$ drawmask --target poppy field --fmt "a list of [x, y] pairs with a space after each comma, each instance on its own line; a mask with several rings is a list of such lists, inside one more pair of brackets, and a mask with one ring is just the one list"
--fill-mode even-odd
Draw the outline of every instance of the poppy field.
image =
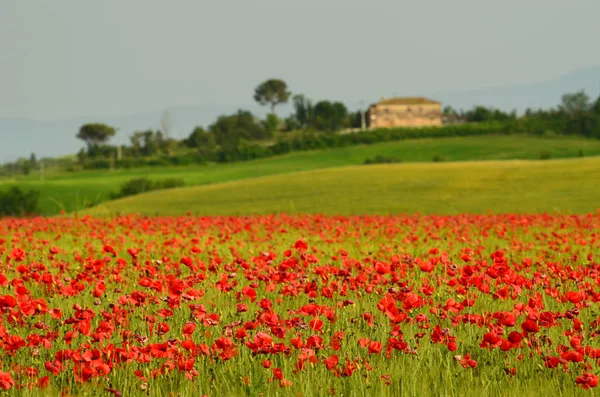
[[159, 217], [125, 216], [106, 218], [64, 216], [55, 218], [1, 219], [0, 229], [0, 395], [103, 396], [327, 396], [397, 396], [594, 395], [597, 391], [600, 357], [600, 212], [583, 215], [419, 215], [373, 216], [273, 215], [245, 217]]

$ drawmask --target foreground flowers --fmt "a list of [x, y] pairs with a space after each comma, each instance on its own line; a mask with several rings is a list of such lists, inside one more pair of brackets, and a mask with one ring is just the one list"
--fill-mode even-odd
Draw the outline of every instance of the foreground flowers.
[[585, 389], [597, 387], [600, 361], [600, 266], [596, 260], [600, 252], [600, 215], [580, 216], [530, 216], [368, 217], [274, 216], [243, 218], [150, 218], [129, 216], [106, 220], [87, 218], [0, 220], [0, 389], [16, 392], [39, 388], [54, 393], [77, 394], [88, 390], [115, 395], [163, 395], [175, 389], [186, 395], [234, 395], [276, 391], [281, 388], [295, 392], [362, 394], [460, 394], [487, 383], [486, 394], [570, 387]]

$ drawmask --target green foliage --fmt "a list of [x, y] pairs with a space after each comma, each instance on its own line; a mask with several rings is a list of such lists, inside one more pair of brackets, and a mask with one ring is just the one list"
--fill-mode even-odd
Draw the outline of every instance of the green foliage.
[[84, 158], [99, 159], [108, 159], [112, 157], [115, 157], [116, 153], [116, 147], [104, 144], [98, 144], [88, 148], [87, 152], [83, 152]]
[[600, 95], [596, 100], [592, 106], [591, 111], [595, 114], [597, 115], [600, 114]]
[[216, 161], [223, 163], [252, 160], [264, 158], [273, 156], [269, 148], [246, 140], [240, 140], [236, 148], [232, 150], [224, 151], [226, 150], [219, 150], [216, 154]]
[[265, 135], [264, 131], [251, 112], [240, 110], [236, 114], [225, 116], [220, 116], [214, 124], [210, 125], [209, 129], [215, 136], [216, 142], [222, 149], [233, 148], [237, 147], [237, 143], [242, 139], [250, 140], [263, 138]]
[[142, 132], [143, 140], [143, 154], [147, 156], [156, 154], [159, 150], [160, 146], [160, 142], [162, 139], [162, 135], [159, 131], [155, 132], [150, 130]]
[[171, 149], [176, 146], [176, 142], [172, 139], [166, 138], [161, 131], [145, 130], [147, 131], [138, 131], [132, 134], [130, 137], [131, 146], [125, 150], [125, 154], [135, 157], [144, 156], [152, 156], [160, 153], [168, 155], [171, 153]]
[[156, 190], [168, 189], [185, 186], [185, 181], [181, 178], [171, 178], [153, 181], [146, 177], [143, 177], [130, 180], [121, 185], [120, 190], [116, 193], [112, 193], [111, 198], [115, 199], [135, 195]]
[[569, 116], [577, 116], [582, 114], [591, 110], [592, 106], [590, 102], [590, 98], [583, 90], [578, 92], [566, 94], [562, 96], [562, 100], [561, 104], [560, 109], [564, 112]]
[[29, 175], [31, 171], [31, 167], [29, 162], [28, 161], [24, 161], [22, 165], [23, 174], [25, 175]]
[[545, 111], [541, 110], [536, 112], [529, 112], [529, 114], [519, 119], [508, 122], [506, 125], [516, 131], [520, 131], [538, 135], [543, 135], [548, 131], [552, 131], [556, 134], [563, 135], [578, 135], [590, 138], [600, 139], [600, 114], [588, 112], [575, 116], [570, 116], [562, 110], [555, 110]]
[[[349, 113], [347, 117], [346, 125], [351, 128], [362, 128], [362, 113], [359, 109], [359, 111]], [[366, 122], [366, 114], [365, 116], [365, 124]]]
[[155, 182], [155, 187], [158, 189], [168, 189], [185, 186], [185, 181], [181, 178], [166, 178], [168, 179], [159, 180]]
[[28, 162], [31, 169], [35, 169], [38, 168], [39, 165], [35, 153], [31, 153], [30, 157]]
[[314, 107], [311, 100], [307, 98], [301, 94], [297, 94], [292, 98], [293, 104], [295, 111], [294, 115], [299, 127], [302, 128], [307, 128], [311, 126], [314, 119]]
[[143, 132], [137, 132], [133, 133], [130, 137], [131, 146], [130, 146], [129, 150], [129, 154], [132, 156], [137, 157], [143, 155], [144, 151], [143, 136], [144, 136]]
[[214, 159], [214, 155], [216, 151], [217, 147], [215, 136], [212, 132], [205, 131], [202, 127], [196, 127], [190, 135], [189, 137], [184, 140], [184, 143], [187, 147], [196, 149], [200, 155], [203, 159], [210, 160]]
[[94, 158], [84, 159], [76, 166], [86, 170], [106, 170], [112, 167], [118, 169], [128, 169], [144, 167], [156, 167], [183, 166], [195, 164], [204, 164], [208, 161], [214, 161], [216, 157], [215, 153], [208, 155], [199, 151], [194, 153], [188, 153], [170, 156], [166, 154], [159, 154], [152, 156], [145, 156], [137, 157], [129, 156], [124, 158], [119, 161], [114, 161], [110, 159], [102, 158]]
[[452, 106], [448, 105], [446, 106], [445, 106], [442, 112], [442, 114], [446, 115], [451, 116], [457, 115], [457, 112]]
[[274, 109], [276, 105], [287, 102], [291, 94], [291, 93], [288, 89], [287, 85], [284, 81], [277, 79], [269, 79], [257, 86], [255, 90], [254, 99], [261, 105], [271, 105], [271, 113], [274, 113]]
[[503, 123], [489, 122], [487, 123], [450, 125], [441, 127], [388, 128], [384, 129], [366, 130], [344, 135], [325, 133], [309, 130], [299, 131], [281, 136], [274, 145], [269, 148], [273, 154], [280, 154], [298, 151], [350, 146], [364, 144], [374, 144], [380, 142], [385, 142], [409, 139], [445, 137], [507, 134], [511, 132]]
[[372, 164], [383, 164], [400, 163], [403, 161], [402, 160], [398, 158], [390, 156], [380, 155], [375, 155], [377, 156], [366, 158], [363, 163], [363, 164], [367, 165]]
[[347, 109], [343, 103], [339, 102], [319, 101], [314, 108], [314, 119], [313, 124], [316, 129], [321, 131], [332, 132], [338, 131], [347, 125], [346, 124], [348, 113]]
[[284, 122], [284, 130], [289, 132], [290, 131], [298, 130], [300, 128], [300, 124], [297, 119], [294, 115], [291, 115], [285, 119]]
[[263, 139], [267, 137], [265, 130], [258, 122], [251, 112], [240, 110], [235, 114], [227, 116], [220, 116], [209, 128], [210, 132], [214, 135], [218, 148], [217, 159], [222, 159], [219, 161], [230, 161], [237, 158], [236, 154], [240, 149], [240, 145], [242, 141], [249, 141]]
[[[496, 109], [487, 108], [483, 106], [476, 106], [475, 108], [468, 112], [462, 117], [465, 121], [470, 122], [506, 122], [517, 119], [516, 112], [509, 113]], [[451, 107], [448, 109], [444, 109], [444, 115], [451, 118], [456, 117], [455, 111]]]
[[[456, 124], [434, 127], [392, 128], [360, 131], [348, 134], [336, 134], [311, 130], [294, 131], [279, 136], [273, 145], [266, 146], [255, 143], [257, 139], [268, 137], [264, 129], [249, 112], [241, 111], [233, 115], [220, 117], [208, 132], [198, 127], [184, 142], [189, 147], [199, 146], [196, 155], [181, 155], [169, 157], [148, 157], [137, 159], [125, 159], [115, 164], [118, 168], [129, 168], [143, 166], [156, 166], [200, 164], [210, 161], [225, 163], [265, 158], [297, 151], [336, 148], [359, 145], [370, 145], [378, 143], [410, 139], [462, 136], [502, 135], [518, 132], [518, 124], [495, 122]], [[85, 169], [108, 169], [111, 165], [110, 159], [95, 158], [83, 163]], [[537, 135], [550, 136], [550, 130], [543, 130]], [[441, 156], [432, 161], [442, 161]]]
[[116, 134], [116, 130], [112, 127], [105, 124], [99, 123], [89, 123], [91, 124], [86, 124], [80, 127], [80, 129], [76, 137], [86, 142], [88, 149], [99, 145], [107, 141]]
[[277, 132], [279, 128], [281, 122], [277, 116], [273, 113], [269, 113], [266, 117], [263, 124], [265, 132], [265, 136], [270, 138], [274, 136], [275, 132]]
[[6, 190], [0, 192], [0, 216], [24, 216], [38, 213], [38, 204], [40, 195], [40, 191], [32, 190], [26, 191], [17, 186], [12, 186]]
[[340, 102], [331, 102], [326, 100], [320, 101], [313, 105], [312, 101], [301, 94], [297, 94], [292, 99], [295, 111], [292, 115], [297, 122], [298, 128], [309, 129], [313, 129], [321, 131], [330, 132], [338, 131], [345, 127], [361, 128], [361, 111], [349, 113], [345, 105]]
[[506, 125], [514, 130], [539, 135], [543, 135], [550, 131], [558, 135], [578, 135], [590, 138], [600, 139], [600, 96], [596, 102], [591, 103], [590, 99], [584, 91], [563, 95], [561, 105], [558, 109], [542, 110], [535, 111], [528, 109], [523, 117], [506, 120]]

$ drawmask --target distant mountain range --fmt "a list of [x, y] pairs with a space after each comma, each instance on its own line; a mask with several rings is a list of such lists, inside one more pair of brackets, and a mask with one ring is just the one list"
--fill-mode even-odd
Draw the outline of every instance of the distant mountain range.
[[[81, 117], [65, 120], [0, 119], [0, 163], [14, 160], [19, 157], [28, 157], [32, 151], [39, 157], [58, 156], [77, 152], [84, 145], [74, 137], [81, 125], [90, 122], [103, 122], [118, 128], [119, 132], [113, 142], [118, 143], [127, 143], [132, 132], [147, 129], [158, 129], [164, 108], [160, 110], [105, 117]], [[528, 84], [470, 90], [422, 93], [426, 96], [458, 109], [468, 109], [477, 104], [507, 110], [516, 110], [521, 113], [527, 108], [548, 108], [558, 106], [563, 94], [578, 91], [583, 89], [594, 99], [600, 95], [600, 66], [573, 72], [554, 80]], [[192, 106], [177, 106], [169, 109], [173, 122], [173, 138], [184, 138], [197, 126], [209, 126], [219, 115], [232, 113], [240, 109], [249, 110], [262, 117], [267, 110], [253, 103], [247, 104], [208, 104]], [[284, 115], [291, 113], [292, 109], [290, 105], [277, 107], [277, 114]], [[352, 110], [360, 109], [360, 101], [346, 101], [347, 107]], [[374, 98], [372, 102], [377, 102], [380, 98]]]

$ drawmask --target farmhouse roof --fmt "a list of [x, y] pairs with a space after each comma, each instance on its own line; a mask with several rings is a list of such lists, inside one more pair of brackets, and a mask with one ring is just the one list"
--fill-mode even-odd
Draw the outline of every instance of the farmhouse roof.
[[382, 100], [375, 105], [411, 105], [434, 104], [441, 104], [439, 102], [429, 99], [422, 97], [397, 97], [395, 98], [390, 98], [388, 99], [382, 98]]

